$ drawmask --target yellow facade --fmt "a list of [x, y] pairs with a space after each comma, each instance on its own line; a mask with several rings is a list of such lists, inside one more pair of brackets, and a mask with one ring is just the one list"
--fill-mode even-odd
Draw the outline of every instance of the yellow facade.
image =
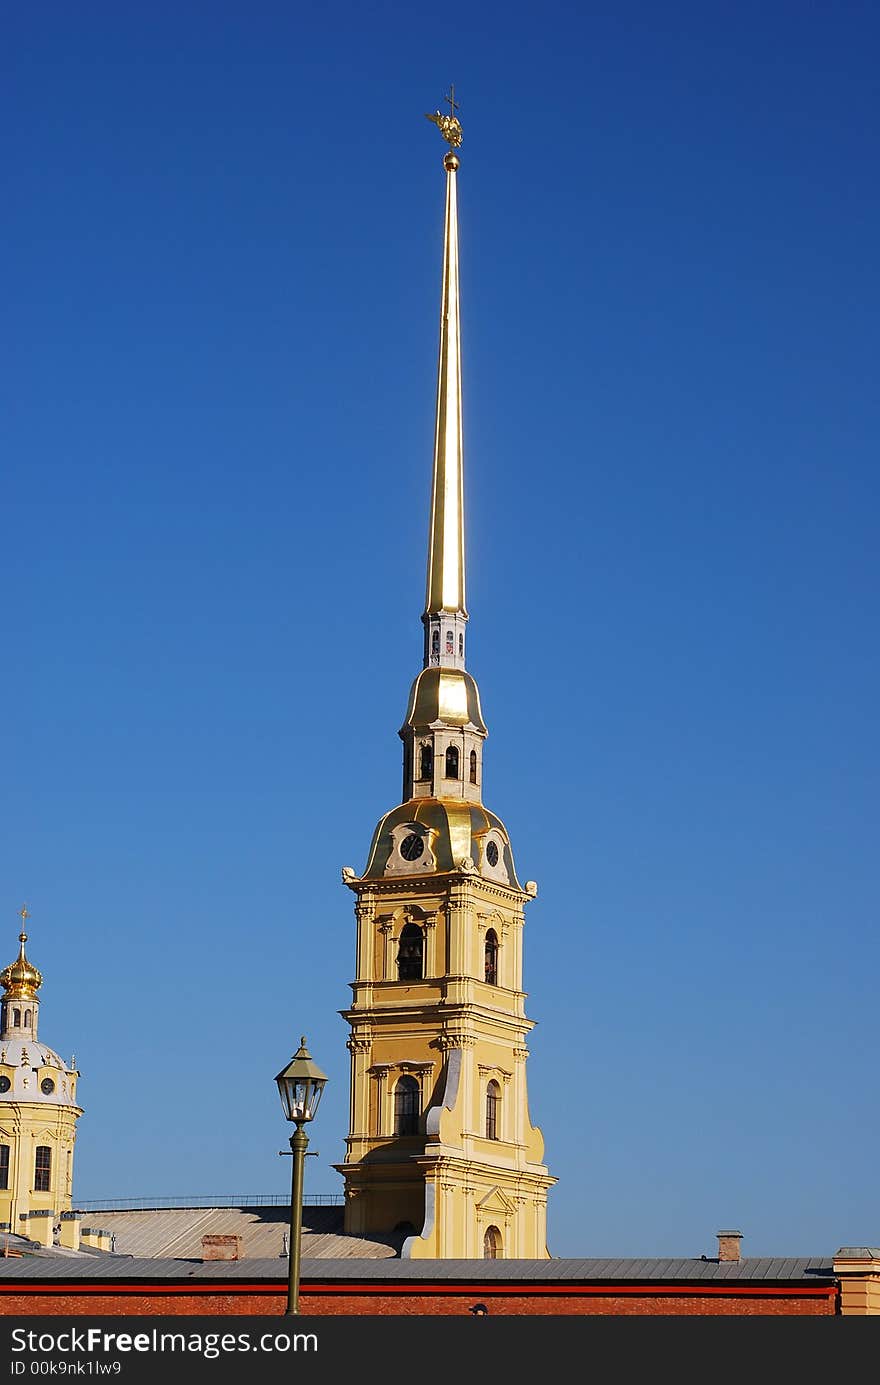
[[[524, 1009], [522, 948], [525, 904], [538, 890], [534, 883], [519, 884], [504, 823], [482, 805], [483, 745], [486, 735], [476, 682], [465, 670], [465, 585], [456, 181], [460, 159], [450, 151], [444, 161], [447, 185], [437, 406], [424, 631], [424, 667], [413, 683], [403, 727], [403, 801], [379, 821], [362, 876], [345, 867], [342, 878], [357, 897], [356, 969], [351, 1007], [342, 1013], [350, 1026], [351, 1106], [345, 1161], [337, 1167], [345, 1179], [346, 1231], [354, 1235], [409, 1231], [401, 1254], [413, 1258], [546, 1258], [546, 1202], [552, 1179], [543, 1162], [543, 1137], [530, 1120], [526, 1082], [527, 1036], [533, 1026]], [[432, 117], [453, 147], [461, 144], [458, 119]]]
[[0, 974], [4, 993], [0, 1015], [0, 1226], [49, 1244], [62, 1213], [71, 1211], [74, 1148], [77, 1121], [82, 1112], [76, 1101], [77, 1070], [39, 1039], [38, 1030], [40, 973], [25, 956], [26, 933], [21, 932], [19, 957]]
[[[445, 873], [441, 878], [349, 882], [357, 894], [357, 977], [353, 985], [353, 1005], [344, 1015], [351, 1027], [351, 1117], [345, 1164], [338, 1166], [345, 1179], [347, 1233], [391, 1232], [408, 1223], [413, 1233], [403, 1252], [415, 1258], [546, 1257], [546, 1194], [553, 1181], [543, 1163], [543, 1137], [530, 1121], [526, 1085], [527, 1035], [533, 1024], [525, 1017], [521, 978], [525, 891], [483, 878], [473, 868]], [[399, 977], [403, 930], [417, 928], [422, 938], [424, 978], [410, 980]], [[401, 1078], [416, 1084], [415, 1121], [400, 1094]], [[487, 940], [497, 979], [486, 982]]]

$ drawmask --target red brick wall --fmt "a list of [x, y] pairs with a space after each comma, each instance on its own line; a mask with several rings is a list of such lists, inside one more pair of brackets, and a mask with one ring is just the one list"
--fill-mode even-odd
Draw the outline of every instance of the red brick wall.
[[[766, 1292], [732, 1293], [730, 1289], [717, 1293], [586, 1293], [580, 1292], [495, 1294], [480, 1287], [466, 1293], [431, 1292], [423, 1288], [417, 1293], [373, 1293], [301, 1292], [299, 1307], [302, 1315], [463, 1315], [477, 1300], [486, 1304], [491, 1315], [824, 1315], [837, 1313], [837, 1290], [833, 1288], [807, 1294], [795, 1290], [774, 1294]], [[287, 1291], [252, 1289], [233, 1291], [168, 1293], [158, 1286], [154, 1291], [141, 1290], [125, 1293], [115, 1288], [99, 1293], [62, 1291], [0, 1293], [0, 1315], [246, 1315], [271, 1316], [284, 1314]]]

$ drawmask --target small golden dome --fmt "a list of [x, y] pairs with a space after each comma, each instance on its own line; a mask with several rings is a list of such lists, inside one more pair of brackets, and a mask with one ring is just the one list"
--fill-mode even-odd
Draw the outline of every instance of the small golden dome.
[[413, 682], [403, 729], [409, 728], [421, 730], [440, 724], [449, 726], [469, 728], [485, 736], [487, 732], [482, 716], [479, 693], [475, 680], [469, 673], [456, 668], [432, 666], [421, 671]]
[[0, 972], [0, 983], [3, 987], [8, 1000], [34, 1000], [43, 980], [41, 972], [28, 960], [25, 953], [26, 934], [23, 930], [19, 935], [20, 949], [18, 959]]

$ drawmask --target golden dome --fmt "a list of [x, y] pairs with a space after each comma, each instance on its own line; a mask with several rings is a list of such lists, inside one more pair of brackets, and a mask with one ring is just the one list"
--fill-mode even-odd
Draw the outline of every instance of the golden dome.
[[25, 954], [26, 933], [22, 931], [20, 935], [20, 950], [18, 959], [0, 972], [0, 981], [6, 993], [6, 1000], [32, 1000], [36, 998], [36, 993], [42, 983], [42, 975], [38, 969], [30, 963]]
[[[427, 829], [431, 836], [431, 854], [434, 864], [427, 868], [425, 874], [470, 873], [483, 873], [478, 863], [483, 859], [482, 843], [491, 832], [500, 848], [503, 874], [514, 889], [521, 889], [515, 870], [509, 838], [502, 820], [479, 804], [457, 801], [420, 798], [402, 803], [382, 817], [375, 830], [367, 864], [361, 880], [387, 878], [386, 869], [393, 850], [395, 829], [411, 824], [417, 829]], [[492, 879], [502, 878], [493, 873]]]
[[422, 670], [413, 682], [403, 729], [425, 730], [437, 724], [471, 728], [484, 736], [488, 733], [482, 718], [479, 693], [475, 679], [465, 671], [457, 668], [432, 666]]

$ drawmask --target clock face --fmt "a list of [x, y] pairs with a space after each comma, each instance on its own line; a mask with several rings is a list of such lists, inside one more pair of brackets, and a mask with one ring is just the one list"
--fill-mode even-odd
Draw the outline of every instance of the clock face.
[[49, 1095], [55, 1091], [55, 1082], [50, 1078], [44, 1078], [41, 1083], [41, 1090], [44, 1094]]
[[6, 1075], [2, 1075], [0, 1078], [0, 1092], [6, 1092], [10, 1090], [11, 1086], [10, 1078]]
[[402, 841], [399, 849], [402, 857], [407, 861], [414, 861], [420, 858], [424, 851], [424, 842], [422, 837], [416, 834], [410, 834]]
[[497, 845], [494, 841], [490, 841], [487, 845], [486, 850], [486, 858], [490, 867], [495, 867], [499, 859], [499, 853]]

